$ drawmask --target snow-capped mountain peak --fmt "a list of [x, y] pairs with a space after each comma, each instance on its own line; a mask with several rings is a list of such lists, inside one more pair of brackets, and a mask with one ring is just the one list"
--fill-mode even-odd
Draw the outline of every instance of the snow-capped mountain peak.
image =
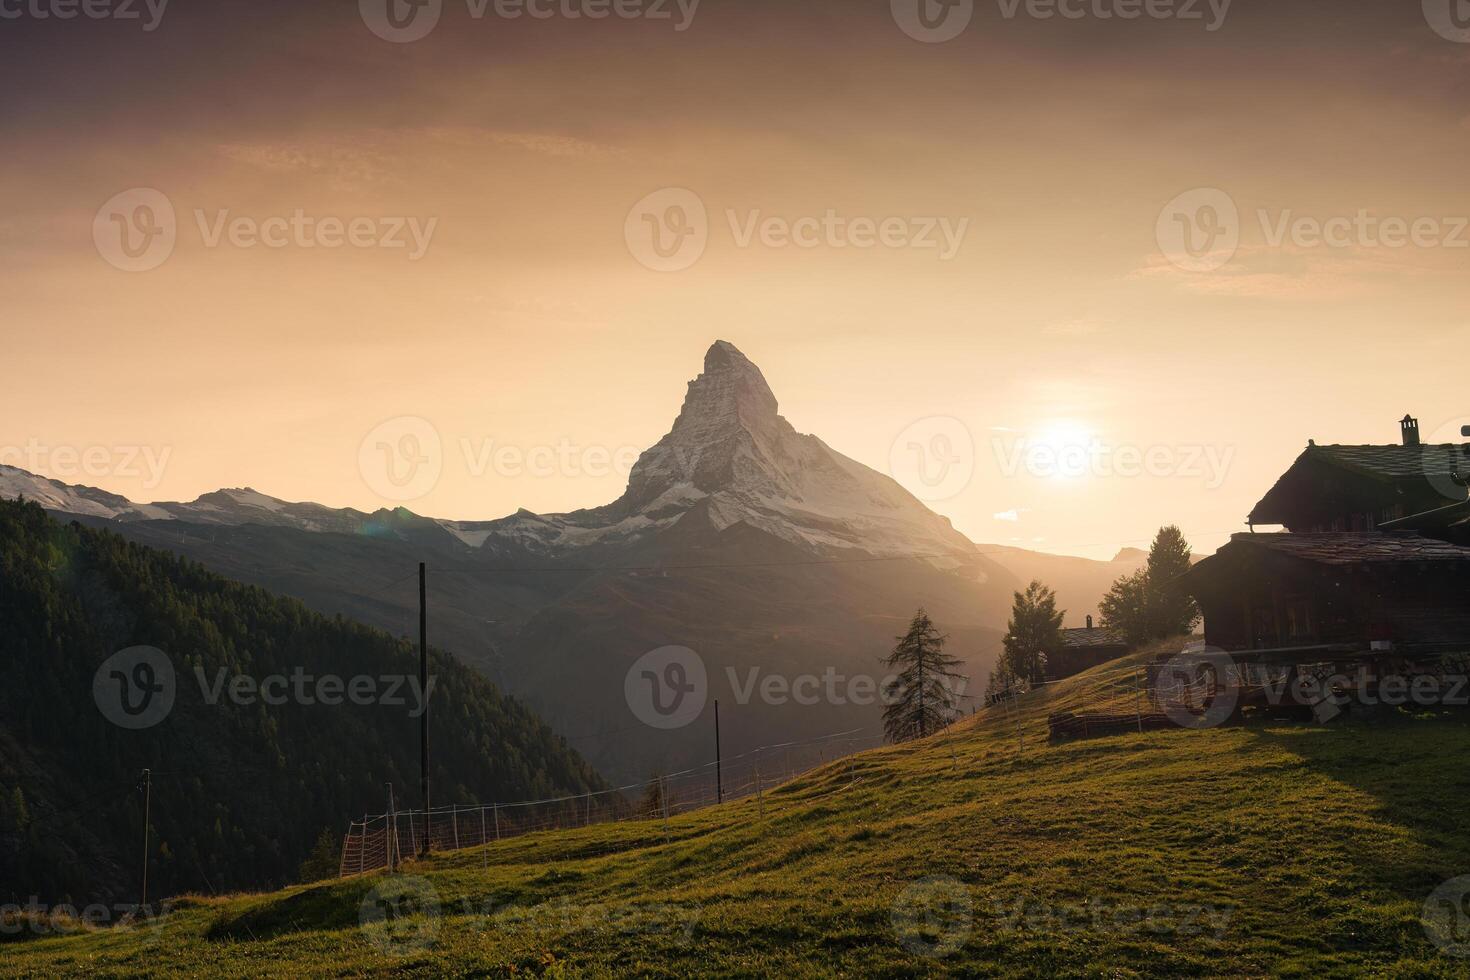
[[858, 552], [875, 555], [944, 554], [963, 560], [975, 546], [893, 480], [831, 449], [816, 436], [800, 434], [778, 412], [778, 401], [758, 367], [730, 342], [717, 341], [706, 351], [702, 372], [689, 384], [683, 406], [670, 431], [636, 461], [625, 494], [607, 506], [562, 515], [537, 515], [523, 510], [501, 520], [486, 522], [429, 521], [402, 510], [374, 513], [283, 501], [250, 488], [221, 489], [186, 503], [133, 504], [125, 498], [92, 488], [74, 487], [8, 467], [0, 467], [0, 494], [33, 498], [49, 509], [122, 521], [170, 519], [209, 525], [272, 525], [312, 532], [384, 534], [437, 525], [470, 548], [500, 547], [557, 557], [591, 545], [605, 546], [646, 541], [693, 516], [697, 525], [720, 533], [740, 523], [820, 554]]

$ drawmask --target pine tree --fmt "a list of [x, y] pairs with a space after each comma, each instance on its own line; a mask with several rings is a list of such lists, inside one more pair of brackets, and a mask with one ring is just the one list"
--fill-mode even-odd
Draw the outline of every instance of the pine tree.
[[1140, 646], [1151, 639], [1152, 627], [1149, 620], [1146, 569], [1139, 570], [1116, 580], [1099, 604], [1102, 625], [1121, 634], [1130, 647]]
[[1056, 650], [1060, 643], [1060, 630], [1065, 612], [1057, 610], [1055, 592], [1034, 579], [1023, 592], [1014, 593], [1013, 609], [1003, 641], [1003, 652], [992, 679], [992, 686], [1009, 686], [1010, 682], [1019, 681], [1035, 684], [1044, 682], [1048, 653]]
[[956, 715], [958, 698], [965, 678], [953, 670], [960, 662], [942, 651], [948, 637], [941, 634], [921, 607], [885, 663], [898, 672], [887, 688], [884, 715], [885, 734], [890, 741], [898, 742], [927, 736], [947, 725]]
[[298, 878], [301, 883], [310, 883], [336, 877], [340, 866], [340, 845], [336, 835], [331, 828], [324, 828], [319, 835], [309, 855], [303, 862], [299, 871]]
[[1149, 619], [1154, 637], [1159, 638], [1191, 633], [1200, 615], [1196, 602], [1184, 590], [1180, 577], [1191, 568], [1191, 552], [1189, 544], [1177, 526], [1170, 525], [1160, 529], [1150, 549], [1147, 566]]
[[1185, 591], [1180, 578], [1191, 566], [1190, 546], [1178, 527], [1171, 525], [1160, 529], [1151, 545], [1147, 566], [1132, 574], [1118, 579], [1099, 605], [1104, 625], [1120, 632], [1131, 646], [1138, 646], [1150, 641], [1191, 632], [1199, 619], [1198, 606]]

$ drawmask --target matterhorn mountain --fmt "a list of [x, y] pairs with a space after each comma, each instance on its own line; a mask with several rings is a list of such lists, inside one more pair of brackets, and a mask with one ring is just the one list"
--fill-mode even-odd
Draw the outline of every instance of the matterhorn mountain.
[[670, 432], [642, 455], [632, 469], [626, 493], [608, 506], [564, 515], [539, 516], [524, 512], [498, 522], [449, 524], [466, 541], [518, 542], [544, 555], [562, 555], [593, 543], [636, 542], [679, 524], [698, 525], [717, 533], [741, 524], [816, 554], [890, 556], [921, 554], [943, 557], [950, 566], [972, 558], [976, 546], [891, 479], [830, 449], [817, 436], [800, 434], [777, 412], [777, 401], [759, 369], [732, 344], [719, 340], [706, 353], [703, 372], [691, 383], [681, 411]]
[[282, 501], [250, 488], [219, 490], [187, 503], [136, 504], [117, 495], [0, 466], [0, 496], [26, 496], [55, 512], [194, 559], [221, 574], [295, 597], [323, 612], [341, 614], [404, 636], [416, 630], [416, 563], [430, 566], [430, 639], [479, 669], [555, 725], [611, 779], [644, 778], [654, 769], [705, 761], [706, 746], [640, 725], [623, 696], [630, 665], [649, 650], [676, 644], [696, 651], [707, 667], [710, 699], [721, 698], [726, 749], [735, 752], [771, 741], [877, 726], [882, 705], [826, 696], [816, 704], [774, 703], [748, 684], [774, 674], [789, 682], [803, 676], [882, 679], [882, 659], [920, 605], [951, 635], [950, 648], [969, 668], [978, 697], [998, 650], [1013, 591], [1036, 575], [1052, 583], [1078, 623], [1128, 562], [1093, 562], [974, 544], [889, 477], [848, 458], [788, 424], [760, 370], [730, 342], [711, 345], [668, 434], [639, 457], [622, 497], [602, 507], [544, 516], [525, 511], [491, 522], [436, 520], [399, 508], [368, 512]]

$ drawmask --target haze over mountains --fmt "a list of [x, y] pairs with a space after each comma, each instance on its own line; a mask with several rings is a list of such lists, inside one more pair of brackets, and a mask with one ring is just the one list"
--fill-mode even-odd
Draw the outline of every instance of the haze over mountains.
[[604, 506], [566, 514], [539, 515], [524, 511], [490, 522], [427, 519], [402, 508], [369, 512], [282, 501], [250, 489], [219, 490], [187, 503], [137, 504], [105, 491], [64, 484], [0, 466], [0, 493], [37, 500], [44, 507], [195, 558], [222, 574], [301, 598], [313, 607], [406, 634], [414, 627], [416, 591], [410, 576], [421, 559], [430, 565], [431, 638], [527, 701], [612, 778], [643, 777], [649, 768], [704, 760], [708, 748], [639, 726], [623, 699], [623, 676], [634, 659], [659, 646], [684, 645], [698, 652], [708, 666], [711, 698], [721, 698], [726, 750], [877, 723], [878, 704], [771, 704], [748, 690], [750, 674], [882, 676], [881, 662], [909, 616], [922, 604], [952, 637], [951, 650], [965, 662], [978, 697], [999, 645], [1013, 591], [1037, 576], [1057, 589], [1070, 623], [1080, 623], [1112, 580], [1141, 565], [1143, 553], [1126, 551], [1111, 563], [976, 545], [887, 476], [848, 458], [786, 422], [760, 370], [734, 346], [722, 340], [712, 345], [669, 433], [638, 458], [623, 496]]

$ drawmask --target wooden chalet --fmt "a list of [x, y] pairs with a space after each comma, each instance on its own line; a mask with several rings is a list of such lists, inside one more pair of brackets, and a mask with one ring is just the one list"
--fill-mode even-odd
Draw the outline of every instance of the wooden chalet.
[[1053, 681], [1070, 677], [1090, 668], [1122, 656], [1128, 652], [1127, 643], [1121, 634], [1109, 628], [1094, 626], [1093, 618], [1090, 614], [1086, 619], [1086, 626], [1081, 628], [1065, 628], [1060, 631], [1060, 646], [1054, 651], [1047, 653], [1046, 680]]
[[[1306, 648], [1377, 651], [1470, 645], [1470, 511], [1464, 474], [1470, 471], [1470, 445], [1421, 445], [1416, 419], [1405, 417], [1399, 446], [1309, 446], [1250, 513], [1251, 533], [1237, 534], [1215, 554], [1198, 562], [1184, 577], [1203, 614], [1207, 644], [1228, 651], [1278, 651], [1288, 655]], [[1285, 533], [1255, 533], [1258, 524], [1284, 525]]]

